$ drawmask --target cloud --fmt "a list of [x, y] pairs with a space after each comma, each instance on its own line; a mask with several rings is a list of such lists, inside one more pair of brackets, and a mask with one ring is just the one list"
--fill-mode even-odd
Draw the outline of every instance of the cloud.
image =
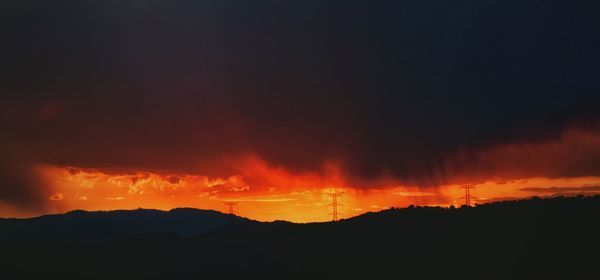
[[49, 197], [49, 199], [55, 201], [59, 201], [64, 199], [64, 194], [62, 193], [54, 193], [53, 195]]
[[455, 182], [470, 182], [492, 178], [515, 179], [536, 177], [557, 178], [596, 176], [600, 166], [600, 131], [573, 129], [565, 129], [562, 133], [551, 139], [545, 141], [529, 142], [511, 142], [492, 146], [485, 149], [467, 149], [448, 157], [441, 172], [446, 179]]
[[265, 196], [251, 196], [236, 198], [235, 201], [248, 202], [285, 202], [294, 201], [297, 199], [290, 197], [286, 197], [275, 195], [267, 195]]
[[24, 211], [36, 211], [48, 209], [48, 199], [51, 195], [52, 191], [40, 177], [32, 163], [22, 158], [16, 158], [5, 152], [0, 148], [0, 204], [4, 204], [16, 209]]
[[522, 188], [519, 190], [523, 191], [535, 193], [550, 194], [554, 195], [563, 194], [571, 194], [594, 193], [600, 193], [600, 185], [585, 185], [587, 186], [573, 187], [559, 187], [555, 186], [551, 187], [532, 187]]
[[[589, 4], [558, 2], [545, 4], [544, 9], [530, 3], [475, 1], [449, 6], [443, 1], [395, 1], [376, 6], [353, 0], [333, 8], [321, 2], [243, 5], [235, 0], [232, 4], [183, 3], [160, 5], [150, 2], [144, 10], [104, 3], [71, 2], [68, 10], [60, 5], [48, 7], [42, 16], [35, 7], [13, 2], [11, 23], [0, 26], [2, 35], [0, 74], [2, 149], [19, 146], [0, 168], [0, 201], [25, 208], [41, 206], [53, 192], [41, 187], [31, 170], [37, 164], [79, 168], [117, 174], [183, 174], [220, 178], [243, 175], [244, 182], [211, 182], [215, 188], [244, 189], [248, 185], [265, 187], [324, 186], [336, 184], [365, 189], [397, 184], [433, 187], [443, 184], [499, 178], [600, 176], [600, 110], [600, 85], [595, 74], [600, 61], [597, 42], [592, 39], [600, 25]], [[133, 179], [131, 193], [140, 193], [150, 187], [178, 185], [184, 177]], [[261, 164], [245, 164], [250, 156]], [[83, 178], [91, 189], [95, 183], [89, 178]]]
[[423, 192], [408, 192], [398, 191], [396, 192], [392, 192], [392, 194], [404, 197], [417, 197], [428, 196], [432, 196], [436, 195], [435, 193]]

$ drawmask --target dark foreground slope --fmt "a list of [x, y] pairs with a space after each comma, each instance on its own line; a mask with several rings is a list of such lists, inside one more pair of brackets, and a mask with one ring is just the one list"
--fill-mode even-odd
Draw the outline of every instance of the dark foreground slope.
[[592, 197], [560, 198], [495, 203], [471, 208], [450, 209], [434, 208], [417, 208], [395, 209], [374, 213], [335, 223], [308, 224], [235, 222], [200, 233], [192, 237], [175, 234], [134, 234], [107, 242], [60, 242], [56, 240], [36, 241], [13, 237], [0, 243], [2, 250], [0, 266], [1, 279], [154, 279], [323, 279], [330, 276], [336, 279], [418, 279], [422, 278], [521, 279], [539, 279], [545, 277], [568, 279], [599, 279], [598, 265], [600, 238], [598, 226], [600, 210], [600, 196]]

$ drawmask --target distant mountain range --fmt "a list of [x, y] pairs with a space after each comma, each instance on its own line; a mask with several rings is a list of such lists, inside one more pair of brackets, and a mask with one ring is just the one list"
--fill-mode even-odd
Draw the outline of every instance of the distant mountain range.
[[0, 219], [0, 226], [0, 279], [38, 279], [59, 277], [63, 279], [356, 279], [545, 279], [600, 279], [597, 266], [600, 249], [600, 196], [588, 197], [578, 196], [499, 202], [472, 207], [451, 209], [436, 207], [411, 207], [366, 214], [339, 222], [300, 224], [284, 222], [262, 223], [213, 211], [190, 209], [175, 209], [170, 211], [144, 210], [93, 212], [75, 211], [60, 215], [51, 215], [30, 219]]
[[256, 223], [256, 222], [248, 219], [211, 210], [202, 210], [190, 208], [179, 208], [168, 211], [147, 209], [102, 211], [90, 211], [77, 210], [62, 214], [46, 215], [34, 218], [24, 219], [0, 219], [0, 240], [27, 240], [64, 242], [85, 242], [108, 241], [143, 236], [164, 236], [189, 237], [214, 231], [227, 227]]

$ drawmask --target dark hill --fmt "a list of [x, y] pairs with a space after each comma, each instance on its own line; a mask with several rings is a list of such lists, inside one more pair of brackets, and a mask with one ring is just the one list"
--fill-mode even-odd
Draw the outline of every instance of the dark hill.
[[[116, 239], [110, 243], [70, 244], [43, 241], [27, 241], [24, 237], [0, 243], [4, 259], [0, 263], [0, 271], [10, 276], [2, 279], [36, 279], [58, 276], [62, 279], [341, 279], [542, 279], [600, 279], [597, 268], [600, 240], [599, 220], [600, 208], [600, 196], [590, 197], [576, 197], [500, 202], [480, 206], [451, 209], [428, 207], [412, 207], [371, 213], [335, 223], [294, 224], [285, 222], [259, 223], [240, 220], [235, 226], [223, 227], [198, 235], [165, 236], [148, 234]], [[195, 210], [185, 210], [182, 216], [167, 212], [111, 212], [125, 225], [129, 215], [165, 215], [164, 222], [172, 227], [142, 226], [144, 219], [137, 220], [140, 227], [165, 232], [172, 230], [175, 223], [191, 226], [193, 222], [184, 217]], [[79, 216], [103, 220], [89, 213], [70, 213], [51, 217], [57, 221]], [[80, 223], [94, 224], [84, 219]], [[62, 230], [52, 229], [53, 235]]]
[[179, 208], [168, 211], [145, 209], [130, 210], [96, 211], [91, 212], [79, 210], [72, 211], [64, 214], [48, 215], [27, 219], [0, 219], [0, 240], [30, 240], [60, 242], [85, 242], [108, 241], [147, 235], [175, 236], [188, 237], [203, 234], [230, 226], [236, 226], [254, 222], [244, 218], [228, 215], [215, 211], [203, 210], [188, 208]]

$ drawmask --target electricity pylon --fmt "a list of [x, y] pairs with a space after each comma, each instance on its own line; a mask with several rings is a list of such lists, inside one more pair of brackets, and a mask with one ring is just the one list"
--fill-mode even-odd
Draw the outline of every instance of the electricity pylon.
[[465, 184], [459, 187], [462, 189], [464, 189], [465, 193], [466, 194], [458, 199], [460, 199], [464, 198], [465, 202], [464, 205], [469, 206], [471, 206], [471, 200], [477, 200], [478, 198], [474, 196], [471, 195], [471, 189], [475, 189], [475, 185], [473, 184]]
[[234, 215], [235, 213], [234, 208], [237, 204], [239, 202], [233, 201], [223, 201], [223, 202], [227, 207], [227, 213], [231, 215]]
[[332, 207], [332, 212], [330, 215], [332, 216], [332, 220], [333, 222], [338, 221], [338, 215], [342, 215], [343, 214], [338, 211], [338, 206], [342, 206], [342, 204], [339, 204], [338, 201], [338, 197], [339, 197], [344, 193], [343, 191], [339, 192], [334, 191], [330, 193], [327, 194], [330, 195], [332, 198], [332, 203], [333, 204], [327, 205]]

